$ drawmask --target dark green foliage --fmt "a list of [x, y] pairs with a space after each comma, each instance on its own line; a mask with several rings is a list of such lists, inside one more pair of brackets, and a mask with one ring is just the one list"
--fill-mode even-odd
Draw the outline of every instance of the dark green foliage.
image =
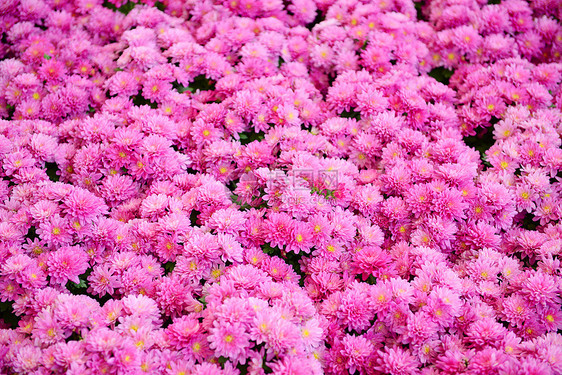
[[521, 227], [524, 229], [528, 230], [535, 231], [538, 225], [539, 225], [539, 221], [533, 221], [534, 217], [535, 216], [530, 213], [526, 213], [522, 221], [521, 222]]
[[136, 106], [149, 105], [152, 109], [156, 109], [158, 107], [157, 103], [152, 102], [146, 99], [140, 93], [133, 97], [133, 104]]
[[297, 254], [293, 252], [287, 252], [281, 251], [281, 257], [287, 264], [291, 265], [296, 274], [300, 275], [299, 284], [302, 287], [304, 287], [304, 280], [306, 276], [302, 270], [301, 266], [298, 261], [304, 257], [302, 253]]
[[322, 196], [327, 199], [330, 199], [335, 197], [335, 190], [323, 189], [318, 189], [318, 188], [314, 186], [311, 188], [311, 192]]
[[277, 247], [272, 247], [268, 244], [267, 243], [263, 245], [261, 245], [261, 247], [262, 251], [266, 254], [271, 255], [277, 255], [281, 254], [281, 250]]
[[[237, 205], [238, 205], [240, 211], [246, 211], [250, 210], [253, 206], [247, 203], [242, 203], [239, 201], [238, 200], [238, 196], [235, 194], [231, 194], [231, 198], [233, 202]], [[232, 192], [235, 189], [231, 189]]]
[[57, 174], [57, 173], [59, 170], [58, 165], [55, 163], [51, 163], [47, 162], [46, 164], [45, 162], [46, 172], [48, 176], [51, 181], [55, 182], [59, 181], [59, 177]]
[[419, 1], [414, 3], [417, 14], [417, 19], [423, 21], [427, 21], [422, 12], [423, 1]]
[[87, 290], [88, 286], [87, 278], [90, 274], [92, 270], [90, 267], [84, 274], [83, 274], [79, 276], [79, 283], [75, 283], [71, 281], [68, 281], [66, 285], [67, 290], [71, 292], [72, 294], [76, 295], [83, 294], [87, 294]]
[[109, 9], [120, 12], [126, 15], [136, 6], [136, 3], [129, 1], [120, 7], [118, 8], [113, 4], [108, 1], [104, 1], [103, 6]]
[[18, 322], [20, 321], [20, 317], [14, 314], [12, 304], [13, 306], [13, 301], [9, 301], [5, 302], [0, 302], [0, 319], [1, 319], [12, 328], [14, 328], [18, 327]]
[[193, 92], [194, 90], [193, 88], [189, 86], [187, 87], [182, 85], [176, 81], [175, 80], [172, 84], [175, 90], [176, 89], [179, 93], [183, 93], [187, 91]]
[[374, 285], [376, 284], [376, 278], [372, 275], [370, 275], [365, 281], [367, 284]]
[[432, 77], [438, 81], [448, 86], [449, 82], [449, 81], [452, 76], [454, 72], [450, 70], [443, 67], [438, 67], [433, 69], [427, 74]]
[[6, 108], [8, 112], [7, 120], [8, 119], [12, 119], [15, 109], [14, 105], [6, 104]]
[[485, 153], [495, 142], [493, 135], [493, 127], [479, 129], [477, 134], [473, 136], [468, 136], [463, 139], [465, 144], [476, 149], [480, 153], [481, 159], [486, 166], [492, 166], [485, 160]]
[[355, 119], [359, 121], [361, 119], [361, 115], [360, 112], [358, 112], [352, 109], [353, 110], [347, 111], [343, 111], [340, 115], [340, 117], [347, 118], [351, 118]]
[[314, 26], [325, 20], [325, 17], [320, 10], [317, 10], [315, 19], [309, 24], [307, 25], [306, 26], [307, 29], [312, 30]]
[[66, 342], [73, 341], [78, 341], [82, 340], [82, 336], [77, 332], [72, 332], [72, 333], [66, 340]]
[[193, 210], [192, 211], [190, 215], [190, 218], [191, 226], [198, 226], [197, 223], [197, 219], [200, 213], [199, 211]]
[[163, 264], [163, 265], [165, 272], [166, 275], [170, 274], [174, 269], [177, 263], [170, 261]]
[[204, 75], [199, 75], [194, 78], [194, 79], [189, 86], [190, 91], [200, 90], [201, 91], [215, 90], [215, 83], [214, 81], [209, 79]]
[[254, 141], [260, 141], [264, 139], [266, 135], [262, 132], [258, 132], [258, 133], [252, 131], [248, 131], [250, 132], [239, 133], [240, 141], [242, 145], [245, 145], [250, 143]]
[[34, 227], [30, 227], [26, 236], [27, 239], [33, 240], [39, 237], [36, 233], [36, 228]]

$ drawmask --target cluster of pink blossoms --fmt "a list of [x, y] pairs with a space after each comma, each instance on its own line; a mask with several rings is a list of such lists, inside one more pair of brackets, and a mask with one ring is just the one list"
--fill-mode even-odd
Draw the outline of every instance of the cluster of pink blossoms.
[[558, 0], [431, 0], [416, 4], [410, 0], [170, 0], [138, 4], [117, 0], [2, 0], [0, 10], [0, 374], [50, 374], [228, 374], [493, 375], [562, 375], [562, 7]]

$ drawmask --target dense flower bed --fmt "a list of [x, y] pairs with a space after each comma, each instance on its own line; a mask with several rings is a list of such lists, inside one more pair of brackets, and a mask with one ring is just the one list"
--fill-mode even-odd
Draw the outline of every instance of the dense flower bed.
[[348, 374], [562, 374], [562, 223], [562, 139], [562, 6], [559, 0], [503, 0], [492, 3], [480, 0], [437, 0], [415, 3], [409, 0], [172, 0], [139, 4], [115, 0], [4, 0], [0, 2], [0, 240], [0, 372], [10, 374]]

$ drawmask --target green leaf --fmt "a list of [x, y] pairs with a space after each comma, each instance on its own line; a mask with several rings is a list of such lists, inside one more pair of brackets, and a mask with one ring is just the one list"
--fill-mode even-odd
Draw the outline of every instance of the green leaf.
[[198, 226], [197, 223], [197, 219], [200, 213], [199, 211], [193, 210], [192, 211], [190, 215], [190, 218], [191, 226]]
[[340, 117], [347, 118], [353, 118], [357, 120], [360, 120], [361, 118], [361, 113], [353, 110], [349, 110], [351, 111], [343, 111], [340, 115]]
[[200, 75], [195, 77], [190, 85], [190, 91], [201, 90], [199, 91], [215, 90], [215, 83], [214, 81], [209, 79], [204, 75]]
[[136, 106], [148, 105], [152, 108], [155, 109], [158, 107], [157, 103], [153, 102], [150, 101], [143, 97], [141, 93], [140, 93], [133, 97], [133, 104]]
[[46, 54], [44, 54], [44, 58], [47, 60], [50, 60], [52, 57], [50, 55]]
[[449, 82], [449, 81], [452, 76], [454, 72], [445, 68], [441, 67], [438, 67], [433, 69], [427, 74], [432, 77], [438, 81], [448, 86]]
[[226, 363], [228, 360], [228, 358], [224, 357], [220, 356], [222, 357], [219, 357], [217, 361], [218, 361], [218, 363], [222, 365]]
[[163, 265], [165, 270], [166, 275], [167, 274], [171, 273], [174, 269], [177, 263], [170, 261]]
[[414, 3], [417, 15], [417, 19], [419, 20], [426, 21], [426, 20], [422, 12], [423, 1], [416, 1]]
[[[476, 149], [480, 154], [481, 160], [485, 166], [490, 167], [491, 165], [486, 159], [486, 151], [494, 145], [495, 141], [493, 134], [494, 126], [489, 127], [480, 129], [476, 135], [464, 137], [463, 140], [465, 144]], [[497, 119], [492, 118], [491, 123], [493, 124], [497, 123]]]
[[48, 176], [51, 181], [55, 182], [59, 181], [59, 176], [56, 174], [59, 170], [58, 166], [56, 163], [46, 162], [45, 164], [46, 172]]
[[36, 232], [36, 228], [33, 226], [31, 227], [30, 227], [26, 236], [28, 238], [32, 240], [33, 240], [39, 237]]
[[87, 294], [88, 283], [87, 280], [88, 276], [91, 274], [92, 270], [93, 269], [89, 268], [84, 273], [79, 276], [79, 283], [75, 283], [71, 281], [67, 281], [66, 287], [71, 293], [76, 295], [81, 294]]
[[78, 289], [83, 289], [87, 288], [87, 284], [85, 279], [83, 279], [79, 278], [79, 283], [77, 284], [71, 281], [68, 282], [67, 287], [69, 289], [73, 289], [71, 288]]
[[155, 7], [161, 11], [165, 11], [165, 6], [162, 2], [158, 1], [155, 3]]
[[266, 356], [264, 356], [263, 360], [263, 364], [262, 368], [264, 369], [264, 373], [266, 374], [270, 374], [274, 372], [273, 371], [266, 363]]
[[187, 91], [193, 92], [194, 90], [193, 88], [188, 86], [188, 87], [181, 85], [178, 81], [174, 81], [172, 84], [175, 89], [180, 93], [183, 93]]
[[194, 92], [194, 89], [191, 87], [189, 87], [181, 86], [177, 88], [177, 90], [179, 93], [183, 93], [187, 91], [192, 92]]
[[258, 133], [251, 131], [253, 132], [249, 132], [239, 133], [239, 137], [242, 145], [245, 145], [254, 141], [260, 141], [264, 139], [266, 135], [262, 132], [258, 132]]
[[306, 26], [307, 29], [312, 30], [314, 27], [316, 25], [323, 21], [324, 21], [325, 17], [324, 16], [320, 10], [317, 10], [315, 19], [309, 24], [307, 25]]
[[276, 247], [272, 247], [268, 244], [267, 243], [263, 245], [261, 245], [261, 247], [262, 251], [266, 254], [271, 255], [275, 253], [279, 254], [281, 250]]
[[12, 307], [12, 302], [8, 301], [9, 302], [0, 302], [0, 312], [4, 312], [9, 311]]
[[13, 328], [16, 328], [21, 318], [16, 315], [13, 311], [13, 301], [8, 301], [4, 302], [0, 302], [0, 320], [2, 320]]
[[114, 11], [118, 11], [126, 15], [127, 14], [134, 8], [136, 4], [131, 1], [129, 1], [120, 7], [118, 8], [112, 3], [106, 0], [105, 0], [102, 5], [102, 6], [112, 10]]
[[116, 10], [126, 15], [131, 12], [131, 11], [135, 6], [136, 4], [130, 1], [128, 2]]

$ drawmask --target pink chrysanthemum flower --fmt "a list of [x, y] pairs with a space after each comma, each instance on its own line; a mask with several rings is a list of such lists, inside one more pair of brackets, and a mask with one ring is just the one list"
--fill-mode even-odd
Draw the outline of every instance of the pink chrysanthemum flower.
[[413, 355], [407, 350], [397, 347], [385, 349], [385, 352], [379, 352], [380, 357], [377, 361], [378, 365], [376, 369], [385, 373], [396, 375], [407, 375], [419, 373], [417, 369], [419, 363]]
[[95, 266], [92, 273], [88, 276], [89, 286], [88, 291], [94, 295], [103, 296], [106, 294], [113, 294], [114, 290], [122, 285], [119, 278], [109, 266]]
[[69, 281], [71, 281], [78, 284], [80, 281], [78, 276], [84, 273], [88, 267], [88, 258], [85, 252], [80, 247], [75, 247], [65, 246], [49, 254], [46, 261], [49, 276], [52, 283], [64, 285]]
[[359, 283], [353, 289], [349, 289], [342, 294], [339, 305], [337, 315], [343, 325], [347, 326], [348, 330], [353, 330], [360, 332], [367, 328], [374, 317], [375, 312], [367, 301], [368, 297], [368, 293], [366, 288], [361, 288]]
[[374, 345], [363, 336], [354, 336], [346, 335], [342, 341], [343, 349], [340, 351], [343, 357], [346, 358], [346, 365], [350, 373], [354, 373], [358, 369], [365, 369], [368, 365], [368, 359], [374, 350]]
[[12, 352], [13, 359], [11, 363], [15, 372], [28, 373], [35, 371], [41, 362], [42, 356], [42, 352], [40, 348], [35, 346], [29, 345], [20, 345], [14, 348], [13, 354]]
[[200, 326], [197, 320], [191, 317], [184, 316], [180, 318], [175, 320], [166, 330], [166, 335], [171, 345], [172, 345], [178, 349], [185, 348], [189, 346], [192, 343], [193, 339], [199, 330]]
[[544, 305], [549, 304], [560, 304], [561, 299], [557, 291], [555, 278], [551, 275], [540, 272], [536, 272], [529, 275], [527, 279], [522, 286], [522, 292], [532, 303]]
[[40, 224], [37, 232], [43, 240], [50, 244], [56, 245], [67, 244], [72, 243], [72, 235], [69, 228], [68, 221], [55, 214], [56, 215], [51, 216], [50, 220]]
[[219, 324], [215, 321], [215, 325], [210, 329], [209, 343], [210, 341], [210, 348], [214, 350], [217, 355], [228, 357], [235, 363], [245, 363], [248, 349], [249, 351], [250, 345], [249, 336], [244, 327], [239, 323], [229, 323]]
[[220, 209], [216, 211], [212, 214], [208, 224], [211, 228], [216, 229], [219, 233], [223, 233], [227, 234], [236, 235], [244, 228], [246, 220], [244, 213], [234, 209], [230, 208]]
[[106, 213], [107, 208], [104, 203], [103, 200], [97, 197], [93, 194], [83, 189], [75, 188], [70, 194], [65, 197], [64, 204], [64, 210], [67, 214], [80, 220], [82, 224], [85, 224], [87, 220], [90, 220], [98, 216]]
[[284, 251], [292, 251], [297, 254], [302, 251], [302, 252], [309, 253], [312, 246], [313, 246], [311, 229], [308, 223], [301, 222], [297, 222], [292, 226], [292, 230], [290, 234], [290, 237], [286, 239], [287, 243]]
[[43, 310], [38, 314], [32, 329], [32, 337], [40, 343], [47, 345], [52, 345], [66, 337], [66, 332], [60, 325], [56, 320], [52, 311], [47, 310]]

